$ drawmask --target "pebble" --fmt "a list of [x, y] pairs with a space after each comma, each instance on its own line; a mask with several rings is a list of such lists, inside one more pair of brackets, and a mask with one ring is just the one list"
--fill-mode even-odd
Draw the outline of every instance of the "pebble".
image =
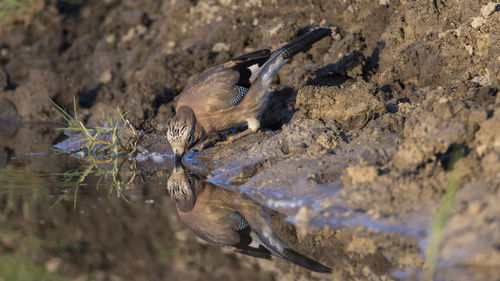
[[485, 23], [485, 19], [481, 17], [475, 17], [471, 23], [471, 25], [473, 28], [477, 28], [481, 26]]
[[472, 201], [474, 202], [470, 202], [467, 208], [467, 213], [472, 216], [475, 216], [479, 214], [483, 208], [484, 207], [482, 202]]
[[114, 34], [109, 34], [111, 35], [107, 35], [105, 38], [106, 43], [111, 44], [113, 44], [114, 43], [116, 39]]
[[141, 24], [140, 24], [136, 26], [136, 33], [140, 35], [144, 35], [146, 33], [147, 29], [147, 27]]
[[447, 103], [448, 102], [448, 98], [446, 97], [441, 97], [438, 101], [438, 103], [443, 104], [443, 103]]
[[387, 6], [385, 7], [389, 6], [390, 2], [390, 0], [380, 0], [379, 3], [379, 5], [383, 6]]
[[469, 52], [470, 55], [474, 55], [474, 50], [472, 46], [470, 45], [465, 45], [465, 49]]
[[110, 70], [107, 70], [105, 71], [100, 75], [99, 80], [100, 83], [105, 84], [109, 83], [112, 79], [112, 74]]
[[219, 3], [223, 6], [228, 6], [230, 5], [232, 1], [230, 0], [219, 0]]
[[490, 82], [490, 78], [488, 74], [481, 76], [477, 76], [475, 77], [471, 80], [472, 82], [480, 84], [482, 86], [488, 85]]
[[52, 258], [45, 263], [45, 267], [48, 272], [52, 273], [57, 272], [60, 268], [62, 264], [62, 259], [58, 257], [53, 257], [55, 258]]
[[133, 28], [130, 28], [127, 32], [121, 39], [122, 42], [127, 42], [131, 40], [135, 35], [135, 28], [131, 27]]
[[212, 50], [214, 52], [226, 52], [230, 50], [230, 45], [222, 42], [218, 42], [213, 45]]

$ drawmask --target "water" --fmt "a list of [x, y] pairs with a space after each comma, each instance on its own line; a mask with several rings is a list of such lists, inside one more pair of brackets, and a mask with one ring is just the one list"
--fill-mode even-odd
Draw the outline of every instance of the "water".
[[[45, 135], [35, 133], [40, 124], [17, 129], [10, 135], [31, 138], [3, 139], [4, 151], [0, 173], [0, 280], [195, 280], [226, 279], [240, 276], [247, 279], [272, 280], [278, 274], [277, 269], [268, 270], [272, 267], [296, 271], [303, 275], [326, 275], [302, 268], [328, 272], [327, 267], [312, 260], [318, 260], [332, 266], [331, 261], [321, 257], [321, 251], [298, 245], [288, 231], [292, 226], [284, 221], [284, 216], [268, 209], [240, 193], [219, 187], [179, 167], [172, 173], [173, 164], [170, 158], [155, 153], [135, 158], [96, 159], [80, 154], [71, 155], [56, 153], [51, 150], [51, 140], [54, 136], [49, 125], [44, 129]], [[261, 245], [246, 245], [244, 241], [238, 242], [239, 236], [250, 239], [249, 229], [261, 233]], [[279, 252], [283, 257], [270, 259], [273, 252]], [[283, 230], [273, 230], [275, 226]]]
[[[342, 187], [340, 181], [333, 181], [330, 185], [318, 186], [315, 193], [303, 189], [300, 184], [274, 188], [252, 189], [252, 180], [236, 187], [219, 174], [208, 179], [197, 173], [204, 170], [203, 163], [190, 156], [185, 159], [196, 167], [191, 170], [174, 164], [170, 152], [148, 152], [134, 157], [126, 156], [113, 158], [95, 157], [79, 153], [69, 155], [54, 152], [52, 148], [60, 139], [53, 126], [45, 124], [29, 124], [21, 126], [1, 128], [0, 145], [0, 280], [224, 280], [244, 279], [249, 280], [382, 280], [419, 279], [423, 260], [422, 242], [427, 236], [425, 220], [416, 213], [415, 220], [400, 222], [374, 218], [367, 212], [342, 208], [333, 204], [318, 204], [320, 198], [334, 198]], [[457, 276], [476, 278], [460, 268], [446, 266], [440, 278], [444, 280], [455, 280]]]

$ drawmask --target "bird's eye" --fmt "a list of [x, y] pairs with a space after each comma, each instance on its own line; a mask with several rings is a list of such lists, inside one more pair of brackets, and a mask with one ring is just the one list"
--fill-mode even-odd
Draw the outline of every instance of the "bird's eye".
[[190, 135], [189, 138], [189, 143], [192, 143], [194, 139], [193, 135]]

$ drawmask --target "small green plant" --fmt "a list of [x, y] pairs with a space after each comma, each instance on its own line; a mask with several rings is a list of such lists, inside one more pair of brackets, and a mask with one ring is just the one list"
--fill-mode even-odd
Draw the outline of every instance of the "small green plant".
[[[36, 257], [42, 252], [62, 253], [66, 251], [73, 252], [82, 252], [86, 250], [84, 245], [78, 242], [59, 240], [61, 239], [47, 240], [42, 239], [33, 232], [16, 230], [16, 228], [7, 224], [0, 229], [0, 236], [5, 238], [6, 246], [0, 255], [0, 281], [13, 281], [48, 280], [59, 281], [70, 280], [62, 275], [57, 273], [58, 270], [40, 263], [40, 259]], [[77, 280], [91, 280], [84, 276], [80, 276]]]
[[0, 170], [0, 203], [3, 196], [5, 204], [0, 206], [0, 222], [5, 219], [11, 214], [20, 212], [26, 217], [30, 217], [32, 214], [32, 205], [39, 201], [49, 200], [49, 193], [45, 182], [41, 179], [41, 175], [27, 172], [25, 167], [19, 166], [8, 165]]
[[[75, 141], [84, 152], [95, 155], [105, 155], [109, 153], [111, 157], [116, 157], [120, 155], [136, 153], [137, 147], [136, 141], [129, 141], [126, 145], [122, 139], [121, 132], [128, 129], [133, 137], [137, 136], [137, 132], [126, 117], [127, 113], [122, 113], [117, 107], [117, 110], [120, 116], [120, 120], [108, 120], [109, 124], [109, 127], [87, 127], [79, 120], [76, 108], [76, 102], [74, 97], [73, 102], [74, 117], [69, 114], [52, 100], [51, 102], [66, 122], [65, 126], [57, 129], [74, 134], [80, 134], [83, 138], [76, 138]], [[73, 152], [72, 148], [71, 151], [58, 150], [61, 152]]]
[[[0, 0], [0, 27], [14, 23], [19, 22], [24, 25], [29, 25], [33, 20], [36, 15], [43, 9], [46, 4], [44, 0]], [[82, 6], [85, 2], [85, 0], [62, 0], [60, 1], [71, 5], [78, 6]]]
[[[133, 171], [128, 175], [124, 177], [122, 172], [125, 164], [129, 162], [129, 159], [125, 157], [100, 160], [95, 159], [93, 155], [89, 154], [83, 161], [88, 164], [76, 169], [57, 174], [62, 177], [63, 186], [67, 189], [72, 189], [73, 193], [73, 208], [76, 209], [79, 191], [80, 187], [85, 185], [84, 181], [90, 176], [98, 176], [97, 188], [99, 188], [101, 182], [105, 177], [110, 181], [108, 194], [110, 195], [114, 192], [116, 192], [117, 196], [128, 203], [129, 201], [123, 192], [130, 187], [136, 176], [136, 172], [135, 161], [131, 161]], [[53, 203], [49, 210], [53, 209], [61, 200], [68, 200], [68, 192], [63, 194], [59, 195], [58, 199]]]
[[462, 174], [460, 162], [459, 161], [462, 157], [464, 153], [464, 145], [456, 145], [452, 147], [449, 163], [444, 197], [438, 207], [436, 212], [432, 218], [429, 228], [429, 232], [426, 251], [426, 258], [424, 266], [424, 276], [423, 280], [433, 280], [439, 255], [439, 248], [442, 234], [454, 203], [456, 193], [460, 184]]
[[43, 8], [44, 1], [40, 0], [2, 0], [0, 3], [0, 26], [5, 24], [9, 24], [16, 21], [20, 21], [25, 24], [29, 24], [34, 16]]
[[[100, 176], [98, 186], [103, 178], [110, 178], [111, 182], [109, 189], [109, 194], [116, 190], [117, 196], [128, 202], [127, 198], [121, 192], [127, 189], [135, 178], [135, 172], [131, 173], [127, 180], [122, 180], [122, 169], [131, 154], [137, 152], [137, 132], [126, 117], [126, 113], [122, 114], [118, 108], [120, 119], [115, 121], [108, 119], [109, 127], [87, 127], [79, 119], [76, 108], [76, 102], [73, 98], [73, 117], [69, 114], [57, 104], [51, 100], [52, 103], [65, 121], [64, 127], [56, 129], [65, 131], [70, 137], [62, 148], [55, 151], [62, 153], [84, 152], [80, 158], [87, 164], [80, 168], [60, 174], [63, 178], [66, 186], [73, 189], [73, 199], [74, 209], [76, 207], [79, 188], [83, 185], [85, 180], [89, 175]], [[125, 144], [121, 132], [127, 130], [132, 139]], [[62, 194], [51, 207], [50, 210], [60, 201], [67, 198], [67, 194]], [[134, 160], [131, 165], [135, 165]]]
[[22, 256], [10, 254], [2, 254], [0, 257], [0, 280], [19, 281], [31, 281], [43, 280], [62, 281], [67, 279], [55, 273], [51, 273], [46, 270], [43, 266], [37, 264], [32, 260]]

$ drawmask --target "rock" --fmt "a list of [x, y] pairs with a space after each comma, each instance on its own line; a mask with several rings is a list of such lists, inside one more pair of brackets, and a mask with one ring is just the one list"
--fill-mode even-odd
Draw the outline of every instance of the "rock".
[[485, 19], [482, 17], [477, 17], [473, 18], [473, 19], [471, 23], [471, 25], [473, 28], [477, 28], [481, 26], [485, 23]]
[[488, 74], [486, 74], [482, 76], [477, 76], [475, 77], [471, 80], [472, 82], [480, 84], [482, 86], [488, 85], [490, 82], [490, 78]]
[[60, 268], [62, 264], [62, 259], [58, 257], [53, 257], [55, 258], [52, 258], [45, 263], [45, 267], [49, 273], [50, 272], [53, 273], [59, 271]]
[[109, 70], [107, 70], [101, 74], [99, 78], [99, 82], [105, 84], [109, 83], [111, 81], [112, 77], [111, 71]]
[[387, 6], [385, 7], [389, 6], [390, 2], [390, 0], [380, 0], [379, 3], [379, 5], [383, 6]]
[[219, 3], [223, 6], [229, 6], [231, 4], [232, 0], [219, 0]]
[[470, 45], [465, 45], [465, 49], [467, 50], [470, 55], [474, 55], [474, 50], [472, 46]]
[[134, 27], [131, 27], [123, 37], [121, 38], [122, 42], [127, 42], [133, 39], [133, 38], [136, 34], [136, 31]]
[[213, 45], [212, 50], [214, 52], [228, 52], [230, 49], [230, 45], [226, 43], [222, 42], [218, 42]]
[[483, 6], [481, 9], [481, 15], [485, 18], [491, 15], [493, 12], [498, 11], [500, 10], [500, 3], [489, 2], [488, 4]]

